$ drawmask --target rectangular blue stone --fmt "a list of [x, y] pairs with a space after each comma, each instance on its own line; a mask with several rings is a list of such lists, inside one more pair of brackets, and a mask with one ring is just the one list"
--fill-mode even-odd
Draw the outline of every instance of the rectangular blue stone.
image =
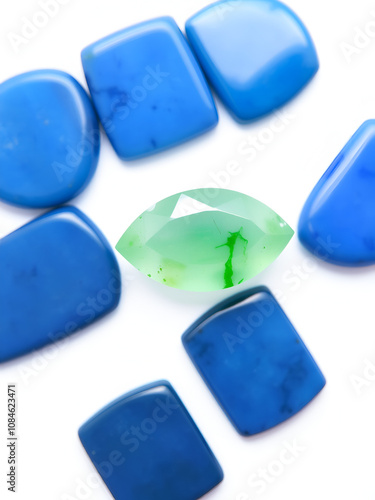
[[122, 159], [131, 160], [164, 150], [194, 137], [215, 127], [218, 121], [217, 111], [211, 94], [202, 72], [185, 39], [174, 20], [169, 17], [161, 17], [127, 28], [94, 43], [82, 51], [82, 63], [91, 95], [102, 124], [116, 152]]
[[79, 437], [89, 456], [116, 500], [196, 500], [216, 486], [223, 478], [222, 470], [215, 457], [172, 386], [167, 381], [159, 381], [136, 390], [121, 397], [103, 409], [82, 426], [79, 431]]
[[308, 350], [276, 300], [267, 288], [259, 287], [236, 295], [219, 304], [205, 314], [183, 334], [183, 343], [187, 352], [213, 394], [239, 433], [243, 435], [253, 435], [273, 427], [293, 416], [312, 400], [325, 385], [325, 379]]

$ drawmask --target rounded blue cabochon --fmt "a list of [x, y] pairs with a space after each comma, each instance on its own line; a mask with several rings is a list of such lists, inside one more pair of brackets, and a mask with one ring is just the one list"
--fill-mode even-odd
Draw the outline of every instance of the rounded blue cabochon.
[[94, 174], [98, 161], [100, 145], [100, 135], [98, 122], [89, 97], [79, 83], [70, 75], [61, 71], [46, 69], [21, 74], [6, 81], [0, 85], [0, 200], [23, 207], [48, 207], [63, 203], [73, 198], [85, 188]]

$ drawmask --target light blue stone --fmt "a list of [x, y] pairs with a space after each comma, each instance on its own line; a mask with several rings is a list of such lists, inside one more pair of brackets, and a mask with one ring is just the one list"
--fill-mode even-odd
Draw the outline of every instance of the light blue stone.
[[363, 266], [375, 263], [375, 120], [368, 120], [360, 127], [344, 147], [314, 188], [306, 202], [300, 217], [298, 232], [301, 243], [316, 256], [331, 263], [346, 266]]
[[95, 43], [83, 50], [82, 61], [87, 81], [93, 100], [101, 121], [116, 152], [123, 159], [130, 160], [161, 151], [183, 142], [211, 129], [216, 126], [218, 119], [215, 104], [202, 72], [181, 32], [173, 19], [168, 17], [162, 17], [130, 27]]
[[100, 141], [99, 125], [89, 97], [79, 83], [71, 76], [61, 71], [53, 70], [38, 70], [16, 76], [0, 84], [0, 199], [9, 203], [24, 207], [49, 207], [64, 203], [76, 196], [87, 186], [95, 171], [99, 157]]
[[186, 22], [186, 34], [210, 82], [221, 99], [238, 120], [243, 121], [253, 120], [281, 106], [291, 99], [308, 83], [318, 70], [319, 64], [313, 41], [305, 27], [293, 11], [283, 4], [274, 0], [228, 0], [209, 5]]
[[0, 362], [6, 361], [57, 341], [77, 331], [103, 316], [115, 308], [119, 302], [121, 291], [121, 281], [118, 265], [113, 252], [104, 236], [94, 224], [80, 211], [72, 207], [63, 207], [50, 212], [36, 219], [0, 240]]
[[239, 433], [243, 435], [253, 435], [271, 428], [293, 416], [305, 406], [321, 391], [325, 384], [325, 379], [300, 337], [273, 296], [266, 287], [258, 287], [233, 296], [211, 309], [192, 325], [183, 336], [183, 344], [193, 362], [213, 394]]
[[121, 397], [100, 411], [80, 428], [79, 436], [84, 447], [113, 496], [117, 500], [196, 500], [209, 491], [222, 481], [223, 475], [221, 468], [212, 452], [172, 386], [167, 381], [159, 381], [136, 390]]

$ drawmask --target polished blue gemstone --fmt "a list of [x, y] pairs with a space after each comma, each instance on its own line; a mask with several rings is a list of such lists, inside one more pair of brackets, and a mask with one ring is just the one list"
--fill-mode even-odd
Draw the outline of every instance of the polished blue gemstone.
[[183, 336], [183, 343], [190, 357], [213, 394], [239, 433], [243, 435], [253, 435], [273, 427], [294, 415], [312, 400], [325, 385], [325, 379], [303, 342], [278, 303], [266, 287], [259, 287], [236, 295], [219, 304], [205, 314], [191, 326]]
[[95, 225], [80, 211], [72, 207], [63, 207], [48, 213], [36, 219], [0, 240], [0, 362], [6, 361], [56, 341], [73, 333], [101, 317], [116, 307], [120, 299], [121, 283], [118, 265], [114, 254], [105, 238]]
[[123, 30], [95, 43], [83, 50], [82, 61], [88, 85], [95, 105], [102, 123], [115, 150], [122, 159], [128, 160], [148, 155], [163, 150], [192, 138], [214, 127], [218, 121], [216, 109], [213, 99], [202, 73], [187, 43], [174, 20], [168, 17], [162, 17]]
[[116, 500], [196, 500], [220, 483], [223, 478], [221, 467], [175, 391], [167, 381], [159, 381], [125, 395], [104, 408], [80, 428], [79, 437], [89, 456]]
[[219, 2], [207, 7], [186, 22], [186, 34], [209, 80], [219, 96], [236, 118], [242, 121], [253, 120], [281, 106], [291, 99], [307, 84], [317, 71], [319, 64], [315, 48], [309, 33], [298, 17], [285, 5], [274, 0], [230, 0]]
[[89, 97], [78, 82], [72, 77], [64, 72], [53, 70], [39, 70], [13, 77], [0, 85], [0, 199], [9, 203], [25, 207], [51, 207], [65, 202], [76, 196], [87, 186], [95, 171], [98, 160], [100, 144], [99, 124]]
[[344, 147], [314, 188], [306, 202], [301, 214], [298, 229], [299, 238], [303, 245], [318, 257], [331, 263], [346, 266], [363, 266], [375, 263], [375, 120], [368, 120], [360, 127]]

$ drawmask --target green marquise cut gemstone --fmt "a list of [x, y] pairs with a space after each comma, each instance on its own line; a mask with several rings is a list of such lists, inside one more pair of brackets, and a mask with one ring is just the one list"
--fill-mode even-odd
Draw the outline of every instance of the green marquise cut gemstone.
[[115, 247], [129, 262], [146, 275], [163, 284], [177, 288], [196, 291], [209, 291], [232, 287], [256, 275], [274, 261], [289, 242], [294, 232], [281, 217], [264, 204], [246, 195], [230, 190], [209, 188], [193, 190], [180, 193], [162, 200], [138, 217], [125, 232]]

